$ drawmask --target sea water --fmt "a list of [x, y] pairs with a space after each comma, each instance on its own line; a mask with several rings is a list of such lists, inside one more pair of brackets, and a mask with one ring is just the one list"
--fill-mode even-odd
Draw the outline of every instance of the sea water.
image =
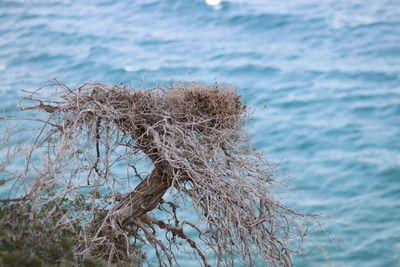
[[[54, 77], [73, 87], [89, 80], [111, 84], [144, 82], [149, 85], [173, 80], [196, 81], [204, 83], [224, 82], [235, 86], [253, 111], [253, 115], [247, 122], [247, 128], [255, 146], [283, 171], [291, 188], [280, 196], [288, 205], [301, 211], [324, 215], [321, 223], [333, 241], [317, 231], [306, 242], [306, 247], [312, 249], [307, 255], [293, 258], [297, 266], [394, 266], [400, 262], [400, 2], [396, 0], [327, 0], [323, 1], [307, 0], [284, 1], [270, 0], [229, 0], [218, 1], [186, 0], [100, 1], [37, 0], [28, 1], [0, 0], [0, 105], [2, 113], [17, 115], [15, 107], [20, 89], [36, 89]], [[180, 262], [185, 266], [198, 265], [183, 255]]]

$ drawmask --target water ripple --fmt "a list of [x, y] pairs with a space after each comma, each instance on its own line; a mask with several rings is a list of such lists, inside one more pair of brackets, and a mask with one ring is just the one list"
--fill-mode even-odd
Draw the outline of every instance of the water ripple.
[[[246, 124], [256, 146], [267, 154], [287, 174], [294, 190], [283, 197], [289, 204], [312, 213], [320, 213], [332, 216], [333, 221], [324, 221], [327, 231], [341, 242], [342, 249], [317, 232], [311, 236], [324, 250], [314, 250], [307, 256], [294, 258], [297, 266], [318, 266], [337, 263], [346, 266], [393, 266], [400, 262], [400, 255], [397, 250], [400, 213], [400, 144], [400, 48], [400, 7], [396, 1], [388, 0], [323, 1], [307, 0], [285, 2], [276, 0], [266, 1], [223, 0], [217, 10], [203, 1], [163, 1], [159, 0], [139, 1], [77, 1], [61, 0], [14, 1], [0, 0], [0, 93], [3, 113], [15, 114], [15, 104], [19, 89], [35, 89], [51, 78], [56, 77], [72, 86], [89, 81], [98, 81], [107, 83], [134, 82], [139, 78], [149, 85], [179, 79], [212, 83], [216, 80], [234, 84], [248, 104], [257, 108]], [[182, 256], [183, 266], [195, 265], [189, 258]]]

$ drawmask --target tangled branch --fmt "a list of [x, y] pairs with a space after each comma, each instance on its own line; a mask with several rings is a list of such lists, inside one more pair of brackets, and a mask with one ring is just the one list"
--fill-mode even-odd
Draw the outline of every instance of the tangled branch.
[[[39, 90], [26, 95], [20, 104], [22, 110], [41, 110], [48, 114], [47, 126], [48, 132], [34, 149], [47, 148], [47, 166], [36, 178], [36, 188], [18, 200], [38, 203], [47, 202], [58, 203], [88, 186], [94, 192], [106, 191], [111, 193], [109, 204], [101, 206], [101, 215], [95, 216], [88, 221], [89, 228], [81, 231], [82, 241], [76, 250], [78, 255], [90, 254], [114, 262], [125, 262], [133, 255], [138, 258], [143, 257], [140, 245], [147, 244], [153, 245], [160, 265], [174, 265], [176, 250], [180, 248], [178, 239], [187, 243], [204, 266], [210, 266], [209, 261], [213, 259], [207, 251], [212, 251], [217, 265], [232, 265], [239, 260], [249, 265], [266, 264], [273, 266], [292, 266], [292, 255], [300, 252], [302, 242], [306, 232], [305, 225], [316, 216], [297, 213], [277, 200], [274, 195], [277, 184], [271, 165], [251, 145], [242, 125], [248, 113], [238, 94], [226, 85], [173, 84], [168, 87], [158, 87], [151, 89], [133, 89], [128, 86], [114, 86], [110, 88], [99, 83], [89, 83], [75, 89], [71, 89], [59, 83], [54, 83], [62, 92], [56, 98], [42, 97]], [[153, 169], [132, 191], [122, 196], [115, 190], [114, 183], [119, 182], [118, 175], [113, 173], [113, 166], [124, 160], [128, 162], [141, 154], [151, 161]], [[195, 223], [180, 220], [176, 212], [179, 202], [190, 202], [200, 221]], [[58, 186], [54, 196], [44, 195], [45, 189], [53, 183]], [[161, 220], [156, 218], [155, 209], [162, 209], [168, 219]], [[127, 178], [142, 177], [135, 164], [126, 164], [133, 168], [135, 173]], [[157, 234], [162, 230], [173, 237], [162, 241]], [[190, 236], [184, 231], [188, 227], [198, 233], [198, 238]], [[163, 200], [167, 191], [173, 196], [173, 203]], [[93, 197], [91, 212], [97, 202]], [[27, 101], [31, 104], [26, 107], [21, 106]], [[60, 180], [65, 181], [61, 189]], [[298, 246], [291, 245], [294, 240]]]

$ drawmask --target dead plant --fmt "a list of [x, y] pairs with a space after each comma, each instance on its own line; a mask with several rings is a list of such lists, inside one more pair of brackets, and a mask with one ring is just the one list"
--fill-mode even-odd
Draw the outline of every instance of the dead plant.
[[[261, 154], [252, 147], [243, 126], [247, 111], [239, 95], [226, 85], [205, 85], [176, 83], [166, 87], [159, 86], [151, 89], [137, 89], [118, 85], [110, 87], [97, 83], [87, 83], [73, 90], [56, 81], [44, 88], [56, 87], [58, 92], [51, 97], [42, 96], [43, 88], [26, 94], [18, 106], [23, 110], [46, 112], [45, 118], [37, 119], [44, 125], [28, 153], [24, 174], [7, 181], [23, 185], [11, 188], [14, 198], [0, 200], [4, 202], [17, 201], [35, 206], [50, 205], [55, 208], [47, 212], [49, 217], [54, 216], [58, 208], [81, 195], [90, 196], [85, 200], [88, 206], [82, 214], [66, 212], [59, 220], [59, 225], [67, 225], [79, 221], [82, 226], [74, 249], [76, 262], [88, 255], [106, 260], [110, 263], [133, 262], [140, 264], [144, 259], [142, 246], [152, 245], [160, 265], [171, 266], [175, 264], [177, 254], [183, 247], [180, 242], [187, 243], [195, 256], [204, 266], [216, 265], [232, 266], [238, 260], [248, 265], [292, 266], [292, 255], [300, 252], [307, 226], [316, 216], [297, 213], [276, 199], [275, 194], [279, 184], [272, 168]], [[197, 214], [198, 220], [193, 222], [179, 216], [179, 206], [189, 202]], [[140, 166], [146, 159], [151, 162], [152, 169], [144, 179]], [[118, 188], [127, 187], [133, 180], [138, 181], [136, 188], [122, 195]], [[118, 171], [125, 166], [127, 173], [123, 175]], [[162, 216], [158, 216], [157, 209], [163, 210]], [[166, 237], [160, 239], [160, 232], [164, 232]], [[35, 153], [41, 155], [39, 159], [34, 157]]]

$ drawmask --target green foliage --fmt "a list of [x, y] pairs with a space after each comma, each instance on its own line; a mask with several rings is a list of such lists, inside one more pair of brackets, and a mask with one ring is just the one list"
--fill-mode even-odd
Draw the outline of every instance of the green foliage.
[[33, 267], [40, 266], [44, 266], [44, 262], [39, 258], [36, 256], [27, 256], [21, 251], [2, 251], [4, 250], [0, 251], [0, 267], [6, 266], [11, 267], [16, 267], [29, 266]]
[[[74, 247], [79, 241], [79, 232], [82, 227], [79, 223], [73, 223], [68, 226], [60, 224], [60, 219], [67, 212], [67, 208], [61, 205], [57, 208], [44, 204], [40, 209], [34, 210], [30, 204], [24, 206], [17, 204], [0, 204], [0, 267], [7, 266], [60, 266], [64, 267], [71, 266], [79, 262], [81, 266], [106, 266], [105, 262], [87, 257], [80, 259], [74, 257]], [[86, 210], [89, 204], [81, 197], [71, 201], [65, 201], [65, 205], [69, 205], [69, 211], [82, 209]]]
[[0, 209], [0, 214], [1, 218], [0, 223], [1, 227], [0, 238], [0, 258], [5, 266], [31, 266], [60, 265], [60, 263], [73, 263], [73, 255], [72, 246], [74, 242], [74, 229], [58, 229], [56, 222], [54, 217], [46, 218], [46, 210], [50, 208], [45, 205], [38, 211], [33, 211], [31, 205], [23, 206], [19, 206], [18, 204], [10, 205], [3, 204]]

